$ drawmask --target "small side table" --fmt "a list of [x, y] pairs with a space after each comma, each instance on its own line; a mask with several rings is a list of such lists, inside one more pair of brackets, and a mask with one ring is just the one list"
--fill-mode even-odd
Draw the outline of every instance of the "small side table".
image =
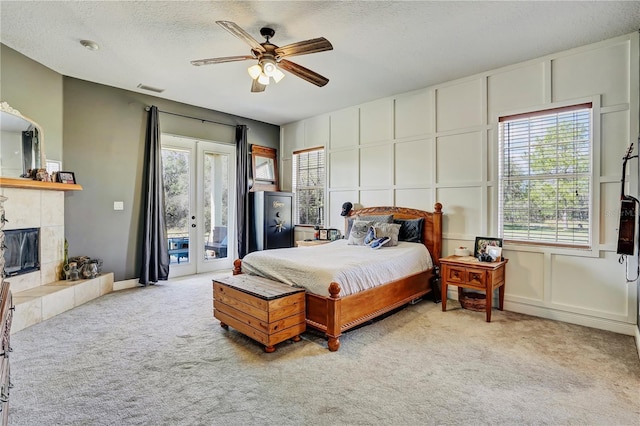
[[329, 240], [308, 240], [310, 241], [303, 240], [299, 240], [297, 241], [296, 242], [296, 246], [299, 247], [306, 247], [320, 245], [332, 242]]
[[491, 322], [492, 299], [493, 290], [499, 288], [499, 302], [498, 309], [503, 310], [505, 283], [505, 266], [509, 259], [504, 259], [499, 262], [481, 262], [473, 256], [449, 256], [440, 260], [442, 274], [441, 275], [442, 311], [446, 311], [447, 293], [448, 285], [454, 285], [458, 287], [459, 293], [465, 288], [484, 291], [486, 295], [486, 321]]

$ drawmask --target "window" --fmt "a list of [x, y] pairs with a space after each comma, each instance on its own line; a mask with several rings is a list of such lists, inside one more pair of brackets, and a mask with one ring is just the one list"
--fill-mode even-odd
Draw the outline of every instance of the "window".
[[588, 103], [566, 107], [504, 117], [499, 118], [499, 229], [505, 241], [579, 248], [590, 248], [591, 240], [592, 219], [590, 214], [592, 177], [592, 112], [592, 105]]
[[325, 156], [323, 147], [302, 151], [293, 152], [293, 184], [294, 200], [295, 224], [300, 225], [323, 225], [323, 219], [325, 175]]

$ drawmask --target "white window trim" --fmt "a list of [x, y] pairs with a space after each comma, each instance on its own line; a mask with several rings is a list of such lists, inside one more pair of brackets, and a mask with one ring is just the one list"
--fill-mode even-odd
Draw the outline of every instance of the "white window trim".
[[293, 193], [293, 219], [295, 227], [306, 228], [313, 228], [315, 224], [300, 224], [296, 223], [298, 216], [298, 203], [295, 189], [297, 188], [297, 174], [295, 156], [299, 154], [314, 151], [323, 151], [324, 157], [324, 179], [322, 184], [323, 190], [323, 206], [321, 219], [323, 228], [328, 229], [327, 220], [327, 206], [328, 202], [327, 195], [327, 182], [328, 166], [327, 159], [328, 155], [326, 147], [322, 146], [302, 149], [295, 150], [291, 152], [291, 170], [292, 174], [291, 185], [291, 190]]
[[501, 184], [499, 180], [499, 166], [501, 153], [499, 149], [499, 128], [498, 117], [522, 114], [556, 108], [568, 107], [577, 104], [592, 103], [592, 113], [591, 132], [592, 136], [591, 155], [590, 198], [589, 214], [591, 221], [591, 248], [569, 248], [538, 244], [530, 244], [515, 242], [505, 242], [502, 249], [523, 252], [529, 252], [553, 255], [562, 255], [586, 257], [599, 257], [601, 249], [600, 240], [601, 207], [600, 202], [600, 190], [601, 182], [600, 169], [601, 133], [601, 99], [599, 95], [569, 100], [505, 111], [498, 113], [492, 127], [493, 141], [496, 151], [494, 174], [496, 178], [495, 196], [493, 203], [493, 208], [496, 213], [493, 219], [493, 226], [500, 234], [499, 221], [499, 188]]

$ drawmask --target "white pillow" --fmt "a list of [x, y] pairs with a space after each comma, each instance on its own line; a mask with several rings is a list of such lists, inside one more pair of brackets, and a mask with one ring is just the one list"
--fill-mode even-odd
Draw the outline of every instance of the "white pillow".
[[399, 233], [401, 226], [400, 224], [390, 223], [383, 223], [377, 222], [373, 224], [376, 232], [376, 238], [389, 237], [390, 241], [385, 246], [398, 246], [398, 241]]

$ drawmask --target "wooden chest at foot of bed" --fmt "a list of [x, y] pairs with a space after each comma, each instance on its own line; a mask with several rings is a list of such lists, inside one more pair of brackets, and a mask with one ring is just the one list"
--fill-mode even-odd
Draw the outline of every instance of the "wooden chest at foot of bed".
[[293, 287], [261, 277], [242, 274], [229, 277], [218, 278], [213, 280], [213, 316], [221, 322], [221, 326], [226, 329], [230, 326], [249, 337], [265, 345], [264, 351], [269, 352], [275, 351], [275, 345], [288, 339], [292, 339], [296, 342], [300, 340], [300, 334], [306, 330], [305, 309], [305, 293], [304, 289]]

